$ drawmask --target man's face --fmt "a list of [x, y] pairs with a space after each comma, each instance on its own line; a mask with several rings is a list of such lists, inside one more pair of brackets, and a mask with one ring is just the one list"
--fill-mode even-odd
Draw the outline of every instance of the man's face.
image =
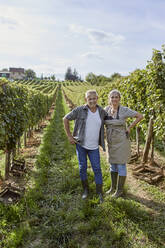
[[96, 94], [92, 93], [93, 94], [89, 94], [87, 97], [86, 99], [85, 97], [86, 101], [86, 102], [90, 109], [91, 108], [95, 108], [96, 107], [98, 98]]

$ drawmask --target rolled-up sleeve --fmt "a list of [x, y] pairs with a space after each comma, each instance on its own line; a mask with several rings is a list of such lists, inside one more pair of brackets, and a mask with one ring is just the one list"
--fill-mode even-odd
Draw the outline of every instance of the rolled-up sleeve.
[[73, 120], [77, 119], [78, 113], [78, 108], [79, 107], [75, 108], [70, 112], [63, 117], [67, 119], [69, 120]]
[[127, 118], [131, 117], [135, 117], [137, 113], [138, 112], [127, 107], [125, 107], [125, 117]]

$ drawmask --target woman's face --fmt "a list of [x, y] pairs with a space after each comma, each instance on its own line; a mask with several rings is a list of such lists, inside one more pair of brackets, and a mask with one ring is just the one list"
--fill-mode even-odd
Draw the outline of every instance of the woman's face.
[[114, 92], [114, 93], [111, 94], [109, 98], [109, 102], [111, 105], [115, 105], [115, 106], [119, 105], [120, 99], [120, 98], [119, 94]]

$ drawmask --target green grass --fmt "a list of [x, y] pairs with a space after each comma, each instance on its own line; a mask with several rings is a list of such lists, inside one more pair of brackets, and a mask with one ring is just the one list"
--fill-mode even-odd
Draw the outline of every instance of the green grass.
[[[52, 120], [46, 130], [38, 158], [36, 164], [36, 169], [33, 173], [33, 187], [28, 189], [23, 199], [18, 204], [11, 206], [6, 206], [0, 205], [0, 217], [2, 221], [0, 225], [0, 229], [1, 247], [9, 248], [38, 248], [122, 248], [137, 248], [141, 247], [148, 248], [165, 248], [165, 233], [164, 225], [165, 221], [164, 204], [163, 199], [153, 199], [154, 204], [149, 207], [154, 211], [149, 211], [136, 199], [121, 198], [117, 199], [113, 199], [109, 196], [104, 197], [104, 203], [100, 204], [95, 192], [95, 188], [94, 177], [90, 165], [88, 169], [90, 192], [88, 200], [83, 201], [81, 198], [81, 185], [79, 175], [78, 164], [75, 151], [75, 146], [68, 143], [63, 127], [62, 118], [68, 110], [62, 99], [60, 92], [57, 98], [55, 112]], [[104, 190], [105, 192], [110, 185], [109, 170], [106, 160], [102, 157], [101, 162], [103, 172]], [[150, 205], [147, 201], [143, 204]]]

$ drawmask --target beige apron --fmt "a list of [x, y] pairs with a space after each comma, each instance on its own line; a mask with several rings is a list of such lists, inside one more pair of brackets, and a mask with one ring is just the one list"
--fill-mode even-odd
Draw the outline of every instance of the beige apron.
[[127, 139], [126, 132], [126, 124], [124, 120], [116, 119], [112, 119], [114, 120], [105, 120], [106, 130], [107, 139], [108, 149], [108, 157], [109, 163], [114, 164], [125, 164], [130, 160], [131, 152], [130, 145], [130, 141], [128, 137]]

